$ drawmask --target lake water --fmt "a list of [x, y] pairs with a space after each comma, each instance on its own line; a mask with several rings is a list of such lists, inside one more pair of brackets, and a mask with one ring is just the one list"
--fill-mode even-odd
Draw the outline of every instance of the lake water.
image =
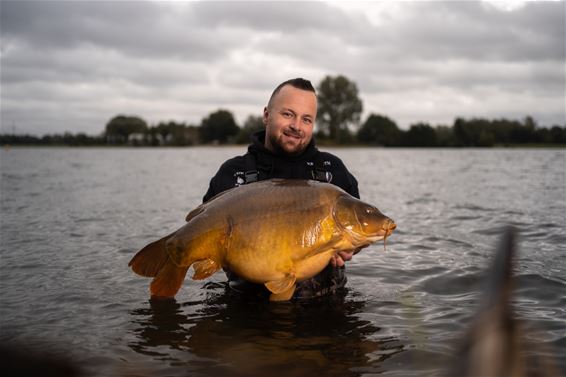
[[519, 317], [526, 322], [528, 339], [544, 347], [542, 353], [556, 360], [562, 373], [566, 374], [566, 337], [566, 151], [562, 149], [329, 149], [342, 158], [359, 180], [361, 197], [394, 219], [398, 226], [385, 247], [378, 243], [363, 250], [347, 265], [348, 281], [346, 293], [314, 302], [284, 303], [247, 302], [226, 290], [222, 272], [203, 282], [187, 279], [175, 302], [152, 302], [148, 296], [149, 279], [135, 275], [126, 265], [138, 249], [183, 225], [185, 215], [200, 203], [211, 176], [225, 159], [244, 152], [245, 147], [205, 148], [172, 149], [82, 148], [17, 148], [1, 150], [1, 187], [0, 338], [3, 345], [68, 359], [88, 376], [244, 376], [248, 375], [299, 376], [315, 374], [327, 376], [436, 376], [445, 371], [481, 298], [481, 280], [495, 250], [502, 228], [510, 223], [519, 229], [519, 253], [516, 266], [517, 285], [513, 302]]

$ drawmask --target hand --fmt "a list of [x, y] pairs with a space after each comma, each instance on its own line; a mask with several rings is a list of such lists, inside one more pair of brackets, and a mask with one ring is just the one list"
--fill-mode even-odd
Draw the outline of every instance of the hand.
[[331, 258], [330, 263], [335, 267], [341, 267], [345, 265], [345, 262], [351, 260], [353, 255], [354, 255], [354, 251], [341, 251], [336, 254]]

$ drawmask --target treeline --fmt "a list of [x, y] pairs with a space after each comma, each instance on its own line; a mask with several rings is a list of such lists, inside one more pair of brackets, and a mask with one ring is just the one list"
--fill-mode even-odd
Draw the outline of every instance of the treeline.
[[58, 146], [98, 146], [106, 144], [104, 136], [93, 136], [82, 133], [74, 134], [67, 132], [63, 134], [45, 135], [40, 137], [26, 134], [0, 134], [0, 145], [9, 146], [9, 145]]
[[532, 117], [528, 116], [522, 121], [517, 120], [499, 119], [492, 120], [480, 118], [466, 119], [457, 117], [452, 126], [432, 126], [426, 123], [415, 123], [406, 131], [399, 129], [394, 121], [385, 116], [372, 114], [367, 119], [358, 131], [356, 136], [359, 143], [392, 147], [482, 147], [543, 144], [566, 144], [566, 126], [538, 127]]
[[[540, 127], [532, 117], [527, 116], [522, 120], [471, 118], [471, 119], [457, 118], [452, 125], [431, 125], [423, 122], [410, 125], [409, 130], [403, 130], [398, 127], [395, 121], [383, 114], [371, 114], [360, 124], [363, 107], [356, 84], [342, 75], [334, 76], [326, 76], [317, 87], [318, 107], [316, 137], [318, 143], [330, 145], [372, 145], [390, 147], [479, 147], [538, 144], [551, 145], [566, 145], [566, 125], [554, 125], [550, 127]], [[180, 146], [204, 145], [211, 144], [248, 144], [250, 134], [264, 128], [261, 116], [250, 115], [241, 126], [237, 124], [233, 115], [229, 110], [219, 109], [202, 119], [199, 125], [190, 125], [184, 122], [169, 121], [151, 125], [138, 116], [117, 115], [108, 121], [102, 134], [98, 136], [89, 136], [83, 133], [76, 134], [49, 135], [41, 136], [0, 134], [0, 144], [55, 145], [87, 146], [94, 145]]]
[[[408, 130], [401, 130], [393, 120], [383, 115], [371, 114], [356, 132], [342, 132], [339, 140], [331, 139], [321, 131], [316, 134], [317, 143], [325, 145], [368, 145], [390, 147], [480, 147], [534, 145], [566, 145], [566, 127], [555, 126], [549, 127], [538, 127], [533, 119], [528, 116], [523, 120], [496, 119], [492, 120], [480, 118], [467, 119], [457, 118], [451, 126], [432, 126], [426, 123], [412, 124]], [[249, 116], [242, 127], [237, 126], [230, 112], [223, 109], [210, 115], [200, 126], [189, 125], [172, 121], [164, 122], [148, 127], [141, 118], [119, 115], [109, 122], [106, 132], [98, 136], [91, 136], [83, 133], [43, 136], [0, 134], [0, 145], [56, 145], [79, 146], [128, 145], [139, 146], [183, 146], [228, 144], [248, 144], [251, 133], [264, 128], [261, 116]]]
[[132, 145], [157, 146], [188, 146], [205, 144], [240, 144], [249, 142], [250, 134], [263, 128], [262, 117], [249, 115], [241, 128], [237, 123], [232, 113], [228, 110], [220, 109], [206, 116], [198, 126], [173, 121], [161, 122], [154, 126], [148, 126], [144, 120], [138, 117], [120, 115], [113, 118], [107, 123], [104, 135], [106, 144], [121, 145], [127, 144]]
[[192, 125], [182, 122], [168, 121], [149, 126], [146, 121], [137, 116], [118, 115], [112, 118], [107, 124], [104, 132], [99, 135], [93, 136], [84, 133], [74, 134], [67, 132], [61, 135], [45, 135], [40, 137], [26, 134], [0, 134], [0, 145], [25, 145], [88, 146], [122, 145], [145, 146], [188, 146], [214, 144], [247, 144], [252, 133], [263, 128], [262, 116], [249, 116], [241, 128], [236, 122], [232, 113], [226, 110], [218, 110], [203, 119], [199, 126]]

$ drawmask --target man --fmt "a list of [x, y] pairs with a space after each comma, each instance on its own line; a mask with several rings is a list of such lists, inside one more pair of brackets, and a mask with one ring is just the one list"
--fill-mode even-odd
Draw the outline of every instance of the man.
[[[313, 179], [331, 183], [340, 187], [353, 196], [359, 198], [358, 183], [339, 158], [329, 153], [318, 151], [312, 138], [317, 112], [317, 102], [316, 93], [310, 81], [300, 78], [295, 78], [284, 82], [275, 89], [263, 111], [263, 122], [266, 130], [252, 134], [252, 142], [245, 155], [232, 158], [225, 162], [211, 180], [209, 188], [203, 199], [204, 203], [221, 192], [240, 185], [271, 178], [301, 179]], [[345, 285], [344, 263], [352, 258], [353, 252], [342, 252], [332, 258], [328, 267], [318, 275], [308, 280], [298, 283], [293, 298], [307, 298], [332, 293]], [[233, 289], [244, 292], [257, 292], [266, 291], [263, 286], [257, 285], [244, 281], [231, 272], [227, 271], [228, 278]]]

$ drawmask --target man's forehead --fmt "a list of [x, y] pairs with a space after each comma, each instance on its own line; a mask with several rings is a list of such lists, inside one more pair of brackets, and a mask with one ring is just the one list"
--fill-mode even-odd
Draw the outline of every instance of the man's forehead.
[[304, 104], [304, 103], [313, 105], [316, 112], [317, 103], [317, 99], [316, 94], [310, 91], [303, 90], [289, 86], [284, 86], [281, 90], [276, 96], [274, 102], [277, 102], [280, 107], [291, 107], [294, 105]]

